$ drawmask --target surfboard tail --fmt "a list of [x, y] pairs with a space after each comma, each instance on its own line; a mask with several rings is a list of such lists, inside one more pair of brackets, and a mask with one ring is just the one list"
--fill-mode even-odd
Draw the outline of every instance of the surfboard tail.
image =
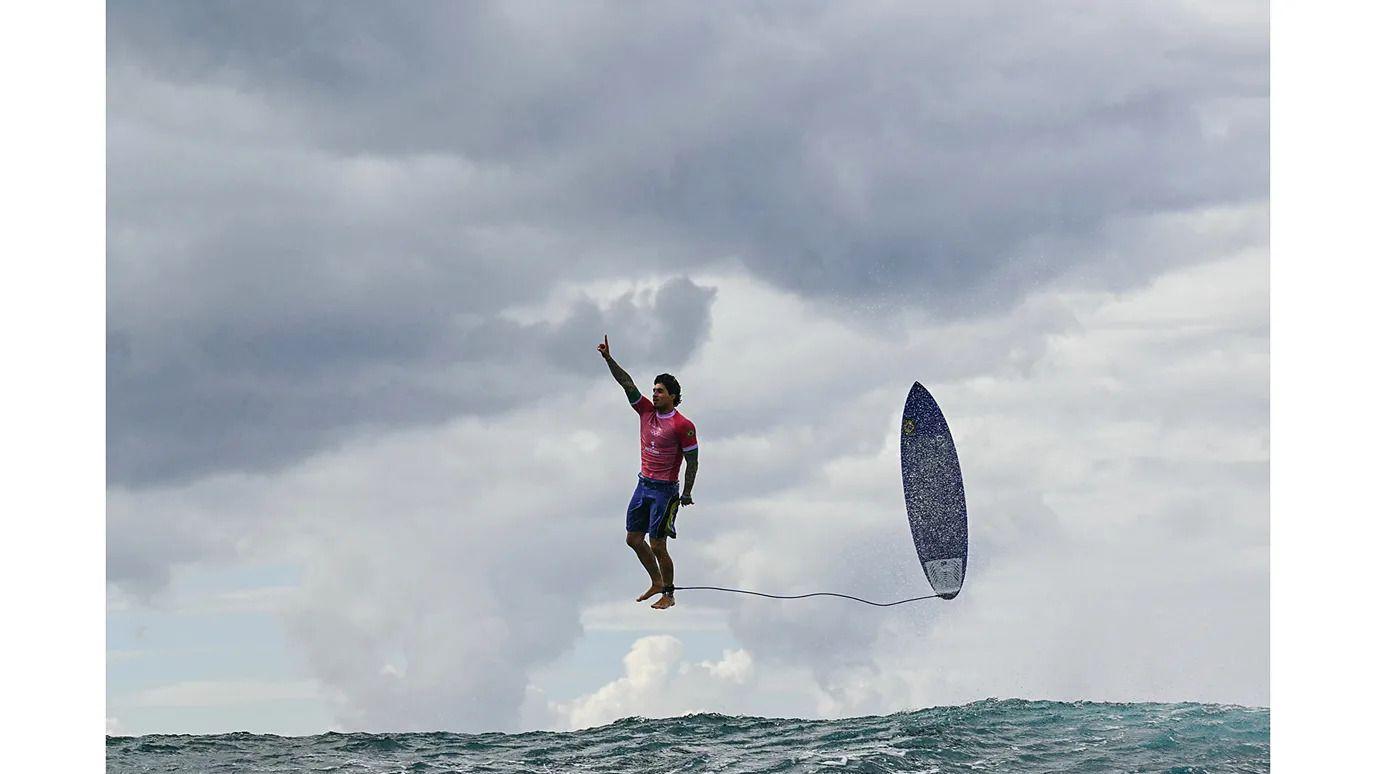
[[965, 568], [965, 559], [960, 557], [930, 560], [924, 563], [924, 569], [930, 584], [935, 592], [944, 599], [951, 599], [959, 592], [963, 584]]

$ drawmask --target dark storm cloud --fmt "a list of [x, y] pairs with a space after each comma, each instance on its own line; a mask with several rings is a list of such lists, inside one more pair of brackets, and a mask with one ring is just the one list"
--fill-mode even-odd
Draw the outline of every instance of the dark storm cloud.
[[650, 297], [621, 296], [605, 310], [589, 299], [576, 304], [572, 315], [557, 323], [521, 323], [495, 317], [468, 326], [442, 318], [427, 320], [310, 317], [277, 328], [217, 326], [182, 331], [186, 346], [160, 350], [143, 359], [131, 338], [112, 323], [108, 346], [109, 475], [113, 480], [134, 485], [187, 478], [224, 469], [268, 471], [370, 427], [411, 425], [442, 420], [461, 413], [492, 413], [538, 399], [541, 387], [574, 376], [606, 375], [593, 349], [603, 331], [630, 333], [615, 345], [618, 354], [668, 367], [681, 365], [705, 337], [713, 291], [681, 278], [664, 283]]
[[517, 323], [502, 311], [540, 302], [561, 282], [693, 274], [693, 268], [730, 255], [759, 277], [794, 292], [845, 301], [904, 295], [942, 313], [974, 313], [1011, 303], [1043, 279], [1091, 267], [1114, 225], [1161, 213], [1264, 199], [1266, 192], [1267, 53], [1264, 5], [1236, 20], [1158, 4], [749, 4], [717, 7], [506, 3], [147, 3], [113, 3], [109, 10], [109, 457], [112, 482], [144, 485], [227, 469], [271, 469], [369, 427], [427, 422], [461, 413], [503, 411], [551, 369], [592, 376], [587, 334], [611, 333], [646, 356], [682, 363], [706, 334], [711, 294], [686, 278], [648, 307], [625, 298], [609, 308], [580, 303], [561, 324]]

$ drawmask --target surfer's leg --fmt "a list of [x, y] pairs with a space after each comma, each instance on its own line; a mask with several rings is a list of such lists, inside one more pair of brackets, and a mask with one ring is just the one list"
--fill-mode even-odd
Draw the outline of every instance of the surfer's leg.
[[[672, 586], [674, 569], [672, 560], [667, 549], [667, 539], [663, 537], [650, 539], [650, 549], [658, 565], [663, 586]], [[672, 595], [665, 594], [651, 606], [657, 609], [664, 609], [675, 605]]]
[[663, 591], [663, 585], [655, 555], [645, 540], [645, 532], [628, 532], [626, 538], [627, 545], [632, 548], [649, 575], [651, 580], [651, 587], [636, 599], [637, 602], [643, 601]]
[[636, 601], [643, 601], [654, 595], [662, 592], [663, 587], [654, 554], [644, 540], [650, 527], [651, 513], [654, 501], [647, 497], [643, 483], [638, 485], [628, 505], [626, 523], [626, 543], [635, 553], [651, 578], [651, 587], [638, 597]]

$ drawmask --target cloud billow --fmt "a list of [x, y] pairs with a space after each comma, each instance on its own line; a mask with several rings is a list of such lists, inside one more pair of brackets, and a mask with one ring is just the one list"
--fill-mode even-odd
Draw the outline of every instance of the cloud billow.
[[[568, 328], [505, 325], [498, 314], [542, 299], [559, 283], [692, 273], [732, 260], [779, 288], [819, 299], [915, 303], [945, 315], [1008, 306], [1044, 280], [1095, 265], [1113, 225], [1172, 212], [1253, 202], [1267, 195], [1267, 57], [1264, 17], [1226, 23], [1180, 7], [1114, 5], [1082, 23], [1079, 11], [1056, 4], [947, 8], [864, 5], [741, 6], [723, 12], [550, 4], [238, 4], [227, 6], [144, 3], [112, 7], [109, 31], [109, 196], [110, 470], [115, 483], [145, 484], [225, 469], [270, 469], [370, 424], [404, 425], [509, 408], [518, 387], [551, 365], [581, 370], [567, 348], [606, 323], [592, 309], [577, 308]], [[477, 346], [546, 356], [506, 375], [454, 344], [497, 333]], [[684, 358], [696, 339], [677, 331], [660, 339]], [[444, 362], [467, 365], [466, 373], [440, 373]]]
[[560, 378], [590, 379], [604, 368], [591, 350], [603, 331], [625, 332], [617, 347], [643, 363], [654, 357], [666, 367], [682, 364], [706, 336], [713, 291], [679, 277], [668, 281], [648, 296], [623, 295], [604, 310], [588, 298], [577, 304], [569, 318], [557, 323], [519, 323], [495, 316], [470, 325], [437, 315], [430, 319], [317, 318], [266, 330], [249, 322], [242, 329], [214, 323], [176, 343], [151, 335], [151, 353], [139, 352], [139, 340], [115, 326], [108, 339], [108, 446], [110, 478], [117, 483], [135, 486], [180, 480], [227, 470], [271, 471], [371, 427], [403, 427], [441, 421], [464, 414], [493, 414], [536, 399], [541, 384]]
[[[721, 13], [681, 8], [654, 13], [614, 6], [408, 4], [403, 14], [347, 4], [209, 10], [158, 6], [112, 21], [112, 55], [173, 80], [196, 79], [244, 90], [279, 112], [284, 140], [343, 156], [452, 155], [508, 173], [478, 210], [566, 231], [633, 233], [649, 242], [738, 254], [759, 276], [800, 293], [849, 296], [918, 292], [938, 307], [949, 296], [1010, 302], [1032, 281], [1089, 260], [1105, 225], [1127, 217], [1256, 201], [1267, 194], [1267, 53], [1264, 14], [1243, 19], [1211, 17], [1186, 8], [1117, 4], [1084, 21], [1082, 11], [1059, 4], [963, 4], [961, 8], [799, 4], [783, 9], [745, 5]], [[1045, 264], [1036, 273], [1009, 271], [1010, 265], [1035, 258]], [[1061, 255], [1036, 255], [1049, 239]]]

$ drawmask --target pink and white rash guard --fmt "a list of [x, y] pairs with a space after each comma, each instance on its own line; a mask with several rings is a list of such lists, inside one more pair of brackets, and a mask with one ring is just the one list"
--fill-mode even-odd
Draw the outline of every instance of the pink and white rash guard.
[[642, 476], [656, 480], [677, 482], [684, 452], [691, 451], [699, 447], [694, 424], [675, 409], [665, 414], [658, 413], [649, 398], [642, 395], [631, 405], [640, 414], [641, 436]]

